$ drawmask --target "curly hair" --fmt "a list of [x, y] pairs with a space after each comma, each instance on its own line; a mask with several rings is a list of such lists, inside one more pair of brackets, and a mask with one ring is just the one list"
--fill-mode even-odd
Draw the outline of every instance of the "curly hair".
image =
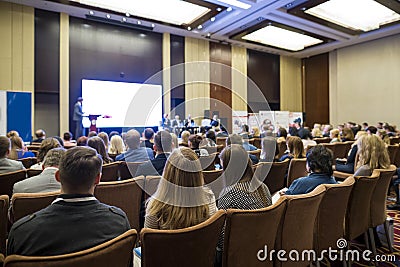
[[372, 171], [379, 168], [384, 169], [388, 168], [390, 165], [390, 160], [389, 156], [388, 151], [382, 139], [375, 135], [366, 135], [361, 137], [358, 141], [358, 156], [357, 169], [363, 165], [368, 165]]
[[42, 162], [44, 159], [49, 150], [52, 150], [50, 149], [61, 147], [61, 145], [57, 139], [52, 137], [51, 137], [44, 139], [42, 142], [38, 152], [37, 159], [38, 162]]
[[333, 165], [333, 154], [331, 150], [322, 145], [317, 145], [313, 147], [307, 152], [307, 163], [309, 167], [312, 172], [321, 173], [325, 173], [331, 175], [333, 174], [332, 163]]

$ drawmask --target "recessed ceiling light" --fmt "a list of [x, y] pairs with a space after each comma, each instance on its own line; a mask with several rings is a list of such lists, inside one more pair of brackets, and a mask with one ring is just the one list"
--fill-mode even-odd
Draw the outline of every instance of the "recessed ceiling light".
[[155, 26], [155, 24], [151, 24], [151, 27], [154, 28]]
[[216, 10], [219, 12], [222, 11], [222, 8], [218, 7]]
[[225, 10], [228, 12], [232, 11], [232, 7], [229, 7]]
[[124, 16], [122, 19], [122, 22], [126, 22], [127, 20]]
[[139, 19], [137, 22], [138, 25], [141, 25], [141, 21]]
[[188, 31], [191, 31], [191, 27], [189, 25], [187, 28]]
[[260, 43], [285, 49], [293, 51], [297, 51], [302, 50], [309, 46], [317, 44], [324, 42], [319, 39], [303, 34], [288, 30], [280, 28], [275, 26], [270, 25], [255, 31], [242, 37], [242, 39]]
[[197, 29], [198, 27], [198, 29], [202, 29], [202, 25], [198, 25]]
[[151, 19], [177, 25], [188, 25], [210, 12], [211, 10], [204, 6], [191, 3], [186, 1], [176, 0], [116, 0], [112, 1], [108, 0], [70, 0], [82, 4], [92, 6], [114, 11], [124, 13], [122, 14], [128, 13], [133, 16]]
[[130, 13], [127, 12], [126, 15], [126, 17], [130, 17]]
[[251, 5], [237, 0], [217, 0], [220, 2], [226, 3], [226, 4], [240, 8], [244, 9], [248, 9], [252, 6]]
[[304, 11], [306, 13], [350, 29], [356, 30], [369, 31], [376, 29], [385, 24], [400, 20], [400, 14], [373, 0], [354, 0], [350, 1], [344, 0], [330, 0]]
[[215, 17], [211, 17], [210, 21], [213, 22], [214, 22], [216, 18]]
[[111, 15], [107, 14], [106, 13], [106, 18], [110, 19], [111, 17]]
[[91, 9], [89, 12], [90, 15], [94, 15], [94, 13]]
[[207, 37], [210, 37], [211, 35], [211, 33], [207, 33]]

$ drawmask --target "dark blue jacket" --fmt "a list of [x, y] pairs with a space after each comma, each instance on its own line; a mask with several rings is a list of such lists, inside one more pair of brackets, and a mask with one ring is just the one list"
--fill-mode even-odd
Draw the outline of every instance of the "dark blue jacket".
[[305, 194], [310, 192], [315, 189], [318, 185], [323, 184], [335, 184], [337, 183], [335, 179], [327, 174], [321, 173], [312, 173], [308, 176], [304, 177], [294, 180], [285, 194], [290, 195]]

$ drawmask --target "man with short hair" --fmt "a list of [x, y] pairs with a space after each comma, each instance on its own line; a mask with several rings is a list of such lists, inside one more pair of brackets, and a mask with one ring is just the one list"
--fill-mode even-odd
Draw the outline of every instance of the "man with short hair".
[[173, 146], [172, 138], [171, 134], [166, 131], [159, 131], [154, 138], [154, 149], [156, 152], [156, 157], [152, 160], [139, 165], [138, 169], [136, 173], [136, 176], [142, 175], [146, 176], [153, 175], [162, 175], [164, 168], [168, 158]]
[[7, 158], [10, 152], [11, 146], [10, 139], [5, 136], [0, 136], [0, 174], [5, 173], [7, 173], [20, 170], [24, 170], [25, 168], [22, 163], [23, 162], [12, 160]]
[[38, 129], [35, 133], [36, 139], [31, 141], [31, 145], [33, 143], [42, 143], [42, 141], [46, 138], [46, 134], [44, 130], [42, 129]]
[[[243, 140], [242, 136], [238, 134], [231, 134], [226, 140], [226, 145], [228, 146], [232, 144], [238, 144], [243, 146], [243, 147], [246, 151], [250, 151], [250, 149], [248, 147], [246, 150], [246, 145]], [[253, 164], [255, 164], [259, 163], [259, 159], [254, 155], [253, 154], [249, 154], [249, 158], [251, 159]], [[250, 145], [249, 143], [248, 145]]]
[[55, 174], [58, 169], [61, 158], [65, 153], [66, 150], [63, 148], [52, 148], [46, 155], [42, 166], [43, 170], [39, 175], [23, 180], [14, 184], [13, 189], [13, 193], [32, 193], [49, 192], [60, 191], [61, 185], [56, 179]]
[[116, 157], [116, 161], [137, 162], [142, 162], [150, 160], [152, 160], [154, 157], [153, 151], [149, 148], [145, 147], [140, 147], [140, 135], [138, 131], [132, 129], [127, 132], [125, 142], [128, 147], [127, 151], [121, 154]]
[[130, 229], [130, 225], [125, 213], [121, 209], [100, 203], [93, 195], [95, 187], [100, 181], [102, 165], [102, 159], [94, 149], [86, 147], [77, 147], [69, 149], [62, 157], [55, 177], [61, 184], [61, 195], [48, 207], [21, 219], [14, 223], [8, 236], [7, 255], [15, 254], [29, 256], [50, 256], [71, 253], [84, 250], [106, 242], [120, 235]]
[[143, 146], [149, 148], [151, 151], [153, 148], [154, 142], [153, 144], [154, 134], [155, 134], [153, 129], [151, 128], [146, 128], [143, 133], [143, 136], [145, 140], [141, 143], [142, 145]]

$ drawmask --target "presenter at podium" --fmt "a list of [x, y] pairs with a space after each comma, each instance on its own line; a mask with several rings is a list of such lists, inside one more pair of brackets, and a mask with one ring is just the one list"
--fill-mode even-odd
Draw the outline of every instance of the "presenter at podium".
[[82, 110], [82, 105], [83, 99], [82, 97], [78, 97], [77, 101], [74, 106], [73, 121], [74, 121], [75, 131], [74, 130], [76, 140], [81, 136], [83, 135], [83, 128], [82, 119], [84, 114]]

